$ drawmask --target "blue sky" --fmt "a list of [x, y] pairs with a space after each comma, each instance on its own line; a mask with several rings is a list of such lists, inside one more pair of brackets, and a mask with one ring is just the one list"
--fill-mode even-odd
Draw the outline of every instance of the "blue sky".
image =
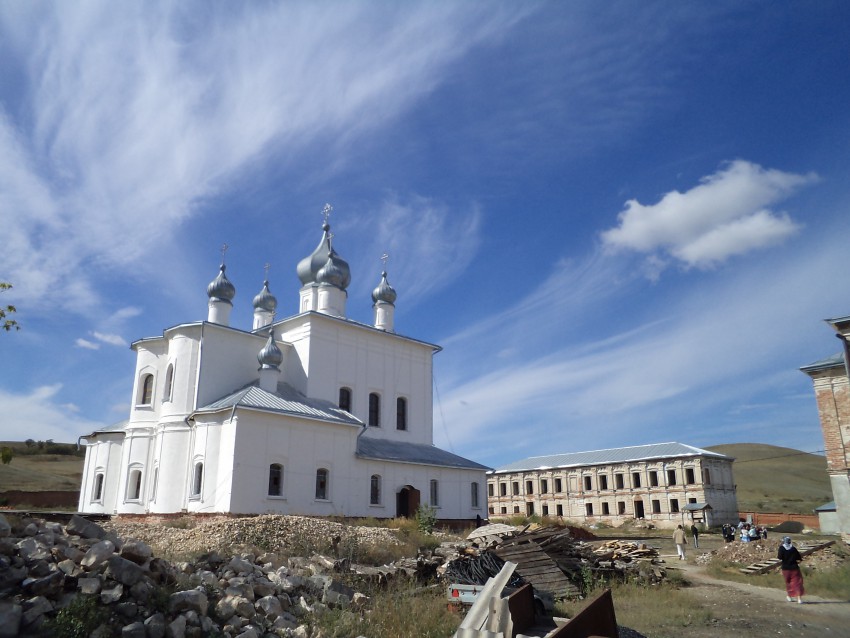
[[228, 243], [228, 274], [238, 290], [231, 325], [250, 328], [252, 297], [261, 289], [264, 263], [282, 316], [297, 312], [297, 264], [320, 240], [322, 206], [331, 202], [335, 248], [352, 266], [347, 315], [371, 323], [370, 291], [379, 283], [382, 253], [389, 252], [389, 281], [397, 289], [396, 328], [402, 334], [443, 345], [435, 360], [435, 442], [492, 467], [528, 456], [675, 440], [698, 446], [758, 441], [812, 451], [823, 448], [811, 383], [797, 368], [839, 350], [825, 318], [850, 314], [850, 280], [844, 267], [850, 233], [848, 159], [850, 128], [850, 4], [843, 2], [454, 2], [434, 3], [38, 3], [0, 3], [0, 280], [15, 284], [0, 300], [17, 305], [21, 331], [0, 335], [0, 439], [70, 440], [128, 415], [134, 362], [128, 343], [172, 325], [206, 318], [206, 285], [217, 274], [220, 244]]

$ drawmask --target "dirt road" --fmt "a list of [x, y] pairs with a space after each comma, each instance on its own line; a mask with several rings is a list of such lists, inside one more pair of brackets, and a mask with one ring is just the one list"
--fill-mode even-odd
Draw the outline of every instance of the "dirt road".
[[683, 627], [680, 637], [685, 638], [716, 638], [720, 636], [740, 636], [750, 638], [766, 636], [789, 636], [811, 638], [832, 636], [845, 638], [850, 637], [850, 591], [844, 600], [830, 600], [812, 596], [804, 596], [804, 604], [788, 603], [783, 590], [715, 579], [705, 573], [704, 568], [690, 563], [676, 561], [675, 555], [663, 555], [670, 570], [680, 569], [690, 585], [686, 592], [694, 599], [694, 604], [711, 609], [714, 619], [710, 627]]

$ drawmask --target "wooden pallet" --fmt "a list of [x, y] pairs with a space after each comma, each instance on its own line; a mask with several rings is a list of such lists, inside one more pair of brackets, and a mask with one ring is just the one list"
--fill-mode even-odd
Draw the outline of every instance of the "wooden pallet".
[[[752, 564], [739, 570], [743, 573], [752, 575], [765, 573], [774, 569], [781, 565], [781, 561], [777, 558]], [[836, 542], [832, 540], [814, 545], [806, 544], [802, 544], [797, 548], [801, 556], [806, 556], [832, 545]]]
[[495, 552], [500, 558], [517, 564], [516, 572], [536, 589], [545, 592], [550, 592], [555, 598], [576, 597], [580, 593], [577, 587], [570, 582], [552, 558], [544, 552], [535, 541], [526, 541], [521, 543], [498, 547]]

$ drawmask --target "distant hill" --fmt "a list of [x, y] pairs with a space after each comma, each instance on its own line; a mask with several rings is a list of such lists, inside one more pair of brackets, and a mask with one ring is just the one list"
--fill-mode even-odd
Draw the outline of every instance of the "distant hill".
[[709, 450], [734, 457], [733, 469], [740, 511], [781, 512], [803, 514], [811, 514], [813, 509], [833, 499], [826, 467], [825, 457], [787, 448], [764, 444], [726, 444], [704, 448]]
[[0, 449], [7, 446], [12, 450], [13, 456], [10, 464], [0, 464], [0, 491], [13, 490], [35, 491], [68, 490], [79, 490], [81, 484], [85, 453], [84, 448], [78, 450], [74, 444], [55, 443], [51, 441], [37, 441], [30, 440], [29, 443], [21, 442], [0, 442]]

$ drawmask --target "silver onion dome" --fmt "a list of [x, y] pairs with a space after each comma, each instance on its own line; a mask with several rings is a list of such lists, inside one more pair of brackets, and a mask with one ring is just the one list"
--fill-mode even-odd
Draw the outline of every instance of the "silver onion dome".
[[230, 303], [236, 294], [236, 289], [226, 276], [225, 272], [226, 266], [221, 263], [219, 274], [207, 287], [207, 294], [210, 299], [220, 300]]
[[381, 276], [381, 280], [378, 286], [372, 291], [372, 300], [376, 303], [380, 301], [385, 303], [394, 304], [397, 297], [397, 293], [389, 284], [387, 280], [387, 274], [385, 270]]
[[330, 226], [326, 221], [323, 225], [323, 233], [321, 241], [312, 254], [304, 258], [298, 263], [296, 270], [298, 276], [302, 284], [305, 285], [316, 282], [316, 278], [318, 271], [327, 263], [328, 254], [331, 248], [329, 232]]
[[278, 347], [275, 342], [274, 329], [270, 330], [267, 342], [257, 355], [258, 361], [263, 368], [271, 368], [278, 369], [283, 360], [283, 353]]
[[253, 298], [253, 306], [255, 310], [263, 310], [272, 313], [276, 312], [277, 304], [277, 299], [270, 291], [268, 286], [269, 282], [265, 280], [261, 291]]
[[326, 261], [317, 273], [315, 279], [316, 283], [332, 285], [342, 290], [346, 289], [350, 282], [350, 270], [348, 265], [332, 248], [327, 255]]

